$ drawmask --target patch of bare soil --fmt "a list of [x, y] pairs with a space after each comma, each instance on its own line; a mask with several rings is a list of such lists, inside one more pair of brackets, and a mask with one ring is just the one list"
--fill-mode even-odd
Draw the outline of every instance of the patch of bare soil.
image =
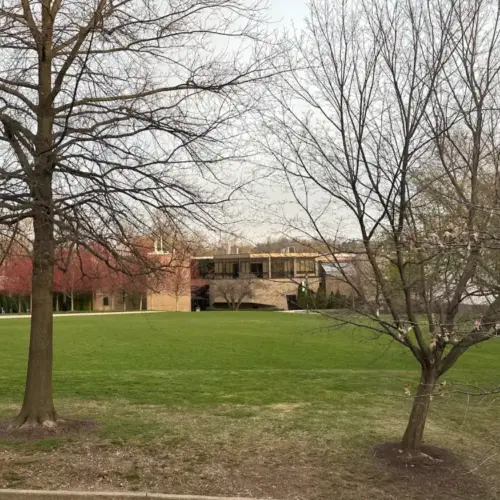
[[379, 458], [391, 465], [421, 469], [425, 470], [429, 468], [441, 467], [448, 470], [452, 470], [462, 467], [459, 459], [448, 450], [446, 449], [430, 445], [422, 445], [421, 453], [417, 455], [410, 455], [403, 453], [400, 442], [395, 441], [374, 445], [373, 450], [374, 456]]
[[289, 412], [299, 408], [303, 406], [303, 404], [299, 403], [277, 403], [279, 404], [274, 404], [270, 405], [270, 408], [274, 410], [281, 411]]
[[292, 441], [276, 435], [247, 440], [232, 437], [204, 442], [182, 442], [153, 441], [139, 445], [122, 445], [99, 441], [96, 435], [88, 435], [68, 441], [63, 441], [54, 448], [38, 448], [0, 447], [0, 487], [26, 489], [125, 490], [185, 494], [236, 496], [293, 500], [456, 500], [489, 500], [495, 498], [478, 477], [470, 474], [454, 460], [426, 467], [406, 467], [389, 461], [392, 452], [389, 444], [385, 457], [378, 460], [367, 454], [353, 457], [347, 462], [344, 452], [339, 455], [334, 443], [314, 440], [298, 434]]
[[77, 419], [72, 419], [68, 420], [58, 420], [56, 425], [52, 427], [38, 426], [31, 426], [27, 425], [19, 427], [12, 427], [12, 421], [0, 421], [0, 440], [9, 441], [35, 441], [55, 437], [63, 437], [73, 435], [89, 433], [97, 427], [97, 423], [91, 420]]
[[481, 477], [476, 474], [449, 450], [431, 445], [423, 445], [419, 455], [410, 456], [402, 452], [400, 442], [389, 442], [373, 446], [372, 451], [377, 460], [380, 474], [376, 479], [384, 488], [387, 493], [394, 492], [395, 498], [418, 500], [465, 499], [479, 499], [483, 500], [496, 498], [495, 491]]

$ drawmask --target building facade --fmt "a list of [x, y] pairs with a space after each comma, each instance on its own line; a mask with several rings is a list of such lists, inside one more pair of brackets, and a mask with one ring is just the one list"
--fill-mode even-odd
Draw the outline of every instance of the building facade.
[[[327, 294], [338, 292], [348, 296], [352, 293], [352, 288], [345, 280], [346, 269], [349, 273], [355, 272], [355, 257], [350, 255], [338, 255], [334, 264], [326, 257], [316, 253], [247, 253], [245, 254], [232, 254], [209, 257], [196, 257], [192, 259], [192, 284], [194, 297], [206, 306], [215, 307], [224, 306], [227, 301], [224, 291], [231, 288], [230, 282], [241, 280], [246, 282], [246, 289], [240, 293], [248, 292], [242, 301], [242, 305], [252, 307], [265, 307], [286, 310], [298, 308], [300, 288], [316, 294], [321, 290]], [[345, 264], [344, 270], [339, 268]]]
[[[149, 274], [138, 272], [141, 268], [133, 269], [131, 273], [115, 272], [96, 262], [92, 254], [82, 251], [67, 270], [55, 272], [54, 311], [131, 311], [150, 310], [187, 312], [196, 309], [232, 307], [290, 309], [303, 308], [298, 296], [305, 291], [307, 297], [321, 293], [329, 295], [339, 293], [346, 297], [352, 294], [352, 287], [345, 281], [354, 281], [358, 270], [355, 255], [339, 254], [334, 260], [318, 253], [302, 253], [285, 251], [281, 253], [231, 253], [206, 257], [192, 257], [187, 250], [170, 248], [164, 251], [162, 240], [143, 243], [144, 250], [153, 263]], [[29, 312], [31, 300], [31, 259], [29, 255], [13, 257], [0, 268], [0, 310], [4, 312]]]

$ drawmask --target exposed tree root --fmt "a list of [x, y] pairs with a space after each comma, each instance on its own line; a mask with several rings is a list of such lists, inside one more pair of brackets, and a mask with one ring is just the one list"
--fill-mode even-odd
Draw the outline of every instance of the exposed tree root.
[[444, 466], [458, 463], [457, 459], [449, 450], [426, 444], [422, 444], [419, 450], [404, 450], [401, 443], [395, 441], [376, 445], [373, 449], [374, 455], [383, 460], [394, 465], [398, 465], [406, 467], [415, 467]]
[[40, 413], [36, 412], [32, 412], [21, 410], [21, 412], [16, 419], [12, 422], [11, 427], [14, 428], [30, 428], [43, 427], [49, 429], [54, 429], [57, 425], [57, 416], [55, 410]]
[[97, 424], [93, 420], [73, 419], [64, 420], [59, 418], [57, 421], [45, 419], [24, 419], [24, 421], [19, 418], [13, 421], [0, 421], [0, 439], [4, 440], [25, 441], [44, 439], [48, 437], [55, 437], [85, 433], [90, 432], [96, 428]]

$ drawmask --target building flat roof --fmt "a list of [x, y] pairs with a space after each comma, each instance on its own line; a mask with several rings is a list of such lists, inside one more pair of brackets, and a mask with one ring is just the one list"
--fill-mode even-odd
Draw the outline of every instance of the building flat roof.
[[[316, 253], [275, 253], [271, 252], [269, 253], [249, 253], [229, 254], [209, 256], [198, 256], [192, 257], [192, 260], [224, 260], [247, 259], [256, 259], [279, 258], [314, 258], [323, 262], [330, 262], [334, 260], [331, 255], [328, 255]], [[334, 257], [339, 261], [353, 260], [357, 255], [353, 254], [339, 253]]]

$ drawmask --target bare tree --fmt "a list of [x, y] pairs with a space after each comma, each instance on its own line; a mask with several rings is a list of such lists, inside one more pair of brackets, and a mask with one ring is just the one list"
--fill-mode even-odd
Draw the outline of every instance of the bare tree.
[[167, 279], [167, 293], [175, 299], [175, 309], [177, 313], [179, 310], [179, 301], [181, 297], [191, 296], [191, 290], [190, 269], [189, 264], [175, 266], [169, 273]]
[[231, 310], [236, 311], [238, 310], [245, 299], [252, 299], [255, 295], [256, 291], [262, 286], [261, 282], [252, 275], [241, 275], [237, 278], [233, 279], [216, 279], [211, 282], [215, 293], [221, 296], [227, 303]]
[[[493, 235], [498, 233], [499, 172], [498, 167], [498, 92], [500, 64], [500, 5], [484, 1], [426, 0], [384, 1], [312, 0], [307, 29], [296, 37], [294, 48], [299, 56], [289, 64], [298, 69], [285, 77], [272, 93], [280, 111], [266, 118], [266, 147], [307, 220], [308, 230], [327, 246], [332, 239], [332, 223], [336, 222], [335, 212], [342, 209], [356, 225], [364, 245], [359, 258], [365, 279], [357, 282], [345, 273], [342, 278], [351, 285], [362, 305], [357, 311], [371, 320], [358, 321], [355, 317], [341, 318], [390, 337], [413, 354], [422, 370], [409, 421], [401, 445], [407, 455], [420, 453], [428, 410], [436, 383], [470, 347], [497, 335], [500, 306], [498, 280], [479, 287], [480, 264], [499, 258]], [[481, 319], [473, 323], [458, 321], [459, 307], [471, 295], [480, 296], [488, 305]], [[331, 259], [343, 273], [334, 248], [330, 245]], [[381, 306], [388, 314], [378, 314]]]
[[134, 239], [152, 219], [158, 209], [177, 217], [210, 226], [214, 224], [214, 209], [229, 196], [235, 184], [227, 168], [223, 181], [220, 169], [247, 156], [244, 140], [243, 116], [259, 96], [246, 88], [266, 72], [267, 60], [257, 47], [262, 35], [262, 5], [245, 0], [37, 0], [0, 0], [0, 118], [2, 163], [0, 167], [0, 224], [11, 225], [30, 218], [33, 223], [33, 301], [28, 372], [23, 407], [14, 425], [55, 425], [56, 419], [52, 396], [52, 299], [54, 250], [59, 241], [70, 241], [86, 247], [92, 253], [97, 248], [107, 249], [98, 258], [112, 257], [107, 263], [118, 265], [123, 254], [141, 256], [134, 245]]

